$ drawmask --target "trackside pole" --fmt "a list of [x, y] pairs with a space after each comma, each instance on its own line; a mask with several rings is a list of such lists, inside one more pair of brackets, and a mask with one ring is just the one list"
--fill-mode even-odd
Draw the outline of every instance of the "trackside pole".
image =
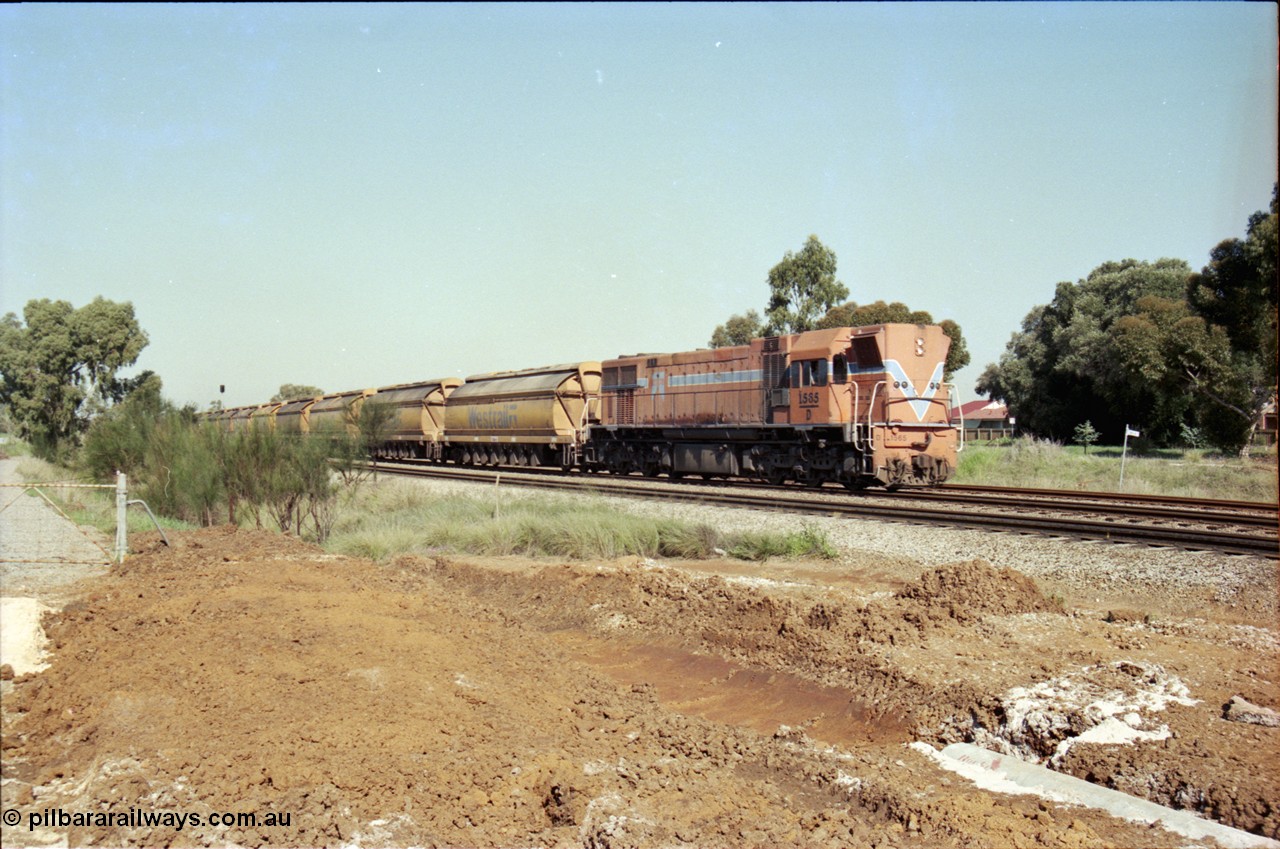
[[116, 496], [116, 509], [117, 523], [115, 549], [115, 559], [117, 563], [123, 563], [127, 549], [127, 525], [126, 521], [127, 503], [127, 476], [123, 473], [117, 471]]
[[1123, 492], [1125, 463], [1127, 456], [1127, 442], [1129, 437], [1132, 436], [1136, 438], [1140, 436], [1140, 432], [1131, 428], [1126, 423], [1122, 453], [1122, 463], [1120, 472], [1119, 491]]

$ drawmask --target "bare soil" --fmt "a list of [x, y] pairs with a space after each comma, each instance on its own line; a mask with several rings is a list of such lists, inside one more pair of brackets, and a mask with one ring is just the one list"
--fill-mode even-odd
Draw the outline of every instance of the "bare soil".
[[1260, 835], [1280, 838], [1280, 729], [1226, 720], [1222, 708], [1235, 695], [1263, 707], [1280, 708], [1273, 601], [1168, 599], [1154, 593], [1116, 599], [1088, 596], [975, 560], [928, 567], [872, 557], [854, 568], [810, 563], [555, 563], [513, 559], [403, 558], [387, 565], [339, 557], [278, 535], [227, 528], [171, 534], [173, 549], [148, 538], [124, 565], [81, 584], [76, 599], [46, 618], [51, 667], [4, 684], [3, 807], [7, 810], [245, 812], [290, 814], [288, 826], [138, 826], [4, 827], [4, 845], [547, 846], [1163, 846], [1196, 842], [1088, 809], [986, 791], [943, 769], [908, 744], [972, 741]]

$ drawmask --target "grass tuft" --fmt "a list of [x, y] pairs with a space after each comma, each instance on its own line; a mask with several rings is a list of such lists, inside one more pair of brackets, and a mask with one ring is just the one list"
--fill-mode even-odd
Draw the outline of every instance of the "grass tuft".
[[[1022, 437], [1007, 445], [969, 444], [960, 455], [959, 469], [953, 483], [1002, 486], [1112, 492], [1120, 490], [1121, 449], [1116, 447], [1093, 447], [1086, 455], [1080, 446], [1064, 446], [1051, 441]], [[1164, 449], [1140, 452], [1131, 447], [1124, 464], [1124, 492], [1276, 503], [1277, 462], [1275, 450], [1256, 452], [1252, 458], [1224, 457], [1202, 449]]]
[[810, 527], [792, 534], [747, 533], [726, 535], [705, 524], [688, 524], [673, 519], [644, 517], [625, 513], [601, 501], [542, 497], [496, 498], [434, 496], [410, 487], [387, 484], [364, 489], [341, 513], [327, 547], [334, 552], [383, 560], [405, 553], [429, 554], [443, 552], [489, 555], [551, 556], [574, 559], [609, 559], [626, 556], [681, 559], [710, 558], [726, 551], [730, 557], [759, 561], [772, 557], [836, 557], [836, 551], [821, 531]]

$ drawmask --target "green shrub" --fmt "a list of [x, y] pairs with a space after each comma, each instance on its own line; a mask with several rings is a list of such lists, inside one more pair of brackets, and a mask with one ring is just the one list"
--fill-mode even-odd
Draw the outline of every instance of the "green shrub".
[[131, 488], [156, 512], [205, 526], [221, 521], [251, 521], [260, 527], [268, 519], [285, 532], [324, 540], [332, 527], [338, 492], [330, 464], [330, 455], [351, 456], [353, 438], [340, 433], [328, 438], [307, 438], [278, 434], [261, 425], [229, 432], [211, 423], [197, 423], [191, 411], [179, 410], [153, 396], [137, 393], [93, 422], [86, 438], [80, 466], [95, 480], [110, 480], [117, 469], [129, 475]]

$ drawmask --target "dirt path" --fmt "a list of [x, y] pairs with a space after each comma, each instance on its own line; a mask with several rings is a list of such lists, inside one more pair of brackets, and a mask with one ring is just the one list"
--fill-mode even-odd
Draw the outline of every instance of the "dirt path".
[[[869, 567], [832, 574], [813, 564], [573, 564], [404, 558], [388, 566], [335, 557], [278, 536], [225, 529], [178, 534], [173, 550], [150, 544], [45, 623], [55, 654], [47, 671], [18, 679], [4, 697], [3, 807], [21, 812], [21, 825], [3, 828], [4, 845], [110, 845], [795, 846], [1162, 846], [1195, 842], [1087, 809], [980, 790], [907, 744], [973, 740], [1165, 804], [1196, 810], [1256, 834], [1280, 834], [1280, 782], [1273, 775], [1280, 729], [1226, 721], [1221, 706], [1235, 694], [1271, 708], [1280, 703], [1274, 623], [1250, 620], [1247, 611], [1126, 609], [1106, 616], [1011, 571], [970, 561], [906, 576]], [[87, 823], [29, 829], [30, 814], [48, 811], [199, 814], [201, 824]], [[255, 812], [258, 824], [210, 825], [211, 814]], [[289, 816], [288, 825], [264, 825], [271, 813]]]

